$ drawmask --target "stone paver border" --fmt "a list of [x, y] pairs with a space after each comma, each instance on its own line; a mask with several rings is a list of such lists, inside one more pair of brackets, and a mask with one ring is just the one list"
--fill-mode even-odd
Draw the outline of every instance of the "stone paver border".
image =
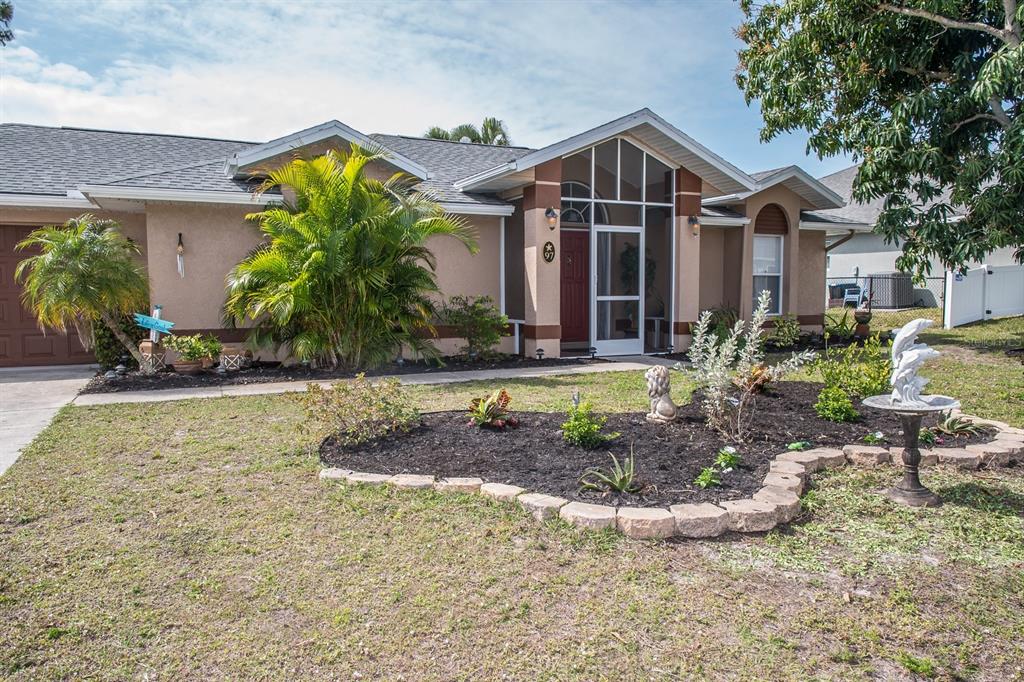
[[[850, 464], [864, 466], [902, 465], [903, 447], [884, 448], [851, 443], [842, 448], [818, 448], [780, 453], [772, 460], [762, 488], [751, 497], [717, 503], [677, 504], [667, 509], [659, 507], [615, 507], [571, 501], [561, 497], [526, 490], [517, 486], [487, 482], [475, 477], [437, 478], [425, 475], [401, 474], [392, 476], [333, 468], [322, 468], [319, 478], [349, 484], [390, 485], [401, 489], [432, 488], [439, 491], [480, 494], [502, 502], [515, 502], [540, 522], [559, 518], [575, 526], [594, 530], [616, 528], [628, 537], [642, 539], [677, 537], [686, 538], [716, 537], [726, 532], [764, 532], [795, 519], [800, 510], [800, 499], [813, 473]], [[1003, 466], [1024, 455], [1024, 430], [999, 422], [956, 413], [974, 423], [996, 429], [996, 437], [988, 443], [969, 445], [964, 448], [934, 448], [922, 451], [922, 466], [948, 464], [967, 469], [977, 469], [981, 466]]]

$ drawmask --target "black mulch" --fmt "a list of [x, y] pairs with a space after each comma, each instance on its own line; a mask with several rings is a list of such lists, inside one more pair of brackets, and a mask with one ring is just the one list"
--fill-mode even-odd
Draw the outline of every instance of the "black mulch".
[[[757, 399], [749, 440], [738, 448], [742, 457], [742, 467], [722, 476], [722, 488], [701, 489], [692, 483], [701, 470], [712, 463], [719, 449], [728, 443], [707, 427], [695, 401], [683, 407], [681, 421], [668, 425], [648, 424], [643, 413], [608, 414], [607, 432], [618, 431], [622, 434], [604, 447], [590, 451], [566, 444], [559, 433], [564, 414], [519, 412], [520, 428], [497, 431], [469, 426], [464, 412], [438, 412], [424, 415], [421, 426], [408, 434], [396, 434], [348, 451], [327, 438], [319, 452], [324, 464], [360, 471], [391, 474], [410, 473], [444, 476], [475, 476], [491, 482], [506, 483], [575, 500], [614, 505], [657, 506], [748, 497], [760, 488], [771, 459], [794, 441], [808, 440], [815, 446], [840, 446], [860, 442], [866, 434], [881, 430], [893, 445], [902, 443], [897, 418], [891, 414], [860, 407], [861, 421], [842, 425], [818, 418], [812, 408], [821, 385], [804, 382], [781, 382]], [[608, 496], [579, 490], [579, 478], [587, 468], [610, 466], [610, 451], [622, 460], [633, 447], [638, 475], [646, 488], [638, 495]], [[957, 447], [987, 438], [958, 438]], [[933, 424], [935, 418], [926, 418], [925, 425]]]
[[[313, 369], [299, 365], [286, 367], [277, 362], [254, 362], [251, 368], [221, 375], [214, 370], [207, 370], [195, 375], [178, 374], [172, 371], [164, 371], [152, 376], [134, 372], [115, 379], [105, 379], [103, 372], [96, 375], [83, 389], [81, 393], [105, 393], [146, 390], [175, 389], [197, 387], [269, 383], [283, 381], [317, 381], [352, 378], [356, 375], [356, 371]], [[584, 358], [538, 359], [518, 356], [501, 356], [495, 359], [472, 362], [455, 358], [446, 358], [444, 366], [420, 361], [407, 361], [402, 364], [392, 363], [364, 372], [368, 376], [397, 375], [500, 369], [526, 369], [590, 364], [605, 362], [599, 359]]]

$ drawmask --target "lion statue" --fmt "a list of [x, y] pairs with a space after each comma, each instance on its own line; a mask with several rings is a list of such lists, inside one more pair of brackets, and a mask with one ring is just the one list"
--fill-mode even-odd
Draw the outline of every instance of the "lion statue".
[[648, 422], [667, 423], [675, 421], [678, 417], [679, 409], [672, 400], [670, 394], [670, 381], [668, 368], [658, 365], [650, 368], [645, 374], [650, 402], [650, 411], [647, 415]]

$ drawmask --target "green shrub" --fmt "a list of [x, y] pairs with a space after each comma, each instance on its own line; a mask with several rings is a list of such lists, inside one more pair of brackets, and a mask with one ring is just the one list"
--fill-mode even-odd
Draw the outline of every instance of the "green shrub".
[[471, 359], [491, 357], [495, 355], [494, 348], [500, 343], [508, 324], [508, 318], [493, 305], [493, 300], [488, 296], [476, 297], [452, 296], [444, 307], [443, 320], [454, 327], [457, 335], [467, 342], [460, 350], [461, 354]]
[[588, 469], [580, 479], [581, 489], [606, 493], [610, 492], [629, 493], [635, 493], [641, 490], [642, 486], [636, 478], [634, 455], [631, 445], [629, 457], [623, 467], [613, 454], [609, 453], [613, 463], [612, 468], [608, 470], [597, 468]]
[[869, 337], [862, 347], [854, 344], [840, 349], [830, 349], [814, 363], [814, 367], [820, 375], [826, 386], [840, 389], [851, 397], [863, 397], [888, 393], [890, 389], [890, 379], [892, 368], [889, 348], [890, 342], [881, 342], [880, 337], [876, 334]]
[[174, 336], [166, 336], [163, 345], [176, 352], [183, 360], [191, 362], [199, 361], [207, 358], [214, 359], [219, 355], [223, 347], [221, 342], [215, 337], [211, 335], [204, 336], [196, 335]]
[[350, 381], [336, 383], [329, 391], [316, 384], [309, 384], [305, 393], [296, 394], [295, 398], [306, 410], [311, 428], [323, 435], [333, 435], [342, 446], [355, 446], [395, 432], [409, 432], [419, 421], [419, 413], [397, 379], [384, 379], [376, 383], [370, 382], [362, 373]]
[[592, 405], [588, 400], [578, 404], [572, 404], [567, 413], [568, 419], [561, 424], [562, 433], [565, 441], [571, 444], [590, 449], [595, 448], [617, 437], [618, 433], [603, 434], [602, 430], [607, 421], [607, 417], [603, 416], [597, 417], [592, 414]]
[[741, 457], [735, 447], [731, 446], [725, 446], [718, 451], [714, 464], [724, 473], [728, 472], [738, 467], [741, 461]]
[[775, 325], [771, 334], [767, 339], [767, 343], [772, 346], [778, 348], [789, 348], [796, 344], [799, 339], [801, 331], [800, 325], [798, 319], [794, 316], [788, 314], [775, 318]]
[[[92, 325], [94, 346], [93, 352], [99, 365], [105, 370], [111, 369], [121, 363], [123, 357], [127, 355], [126, 367], [133, 369], [138, 368], [138, 362], [128, 352], [106, 325], [98, 321]], [[148, 337], [148, 330], [139, 327], [131, 316], [122, 316], [120, 326], [121, 330], [137, 344]]]
[[834, 386], [827, 386], [820, 391], [814, 410], [819, 416], [827, 420], [837, 422], [847, 422], [856, 420], [859, 416], [853, 405], [849, 395], [839, 388]]

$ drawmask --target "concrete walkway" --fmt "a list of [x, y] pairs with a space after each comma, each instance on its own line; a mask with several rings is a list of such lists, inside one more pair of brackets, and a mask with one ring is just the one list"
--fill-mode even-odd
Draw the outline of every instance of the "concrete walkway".
[[[234, 385], [111, 393], [83, 394], [74, 399], [75, 406], [116, 404], [121, 403], [141, 403], [189, 399], [271, 394], [304, 391], [308, 381], [288, 381], [256, 384]], [[412, 385], [444, 384], [482, 380], [508, 379], [645, 370], [654, 363], [637, 361], [631, 357], [630, 361], [617, 361], [590, 365], [566, 366], [526, 369], [504, 369], [396, 375], [403, 384]], [[337, 380], [312, 382], [327, 386]]]
[[22, 449], [31, 442], [50, 422], [59, 409], [70, 401], [95, 373], [95, 367], [86, 365], [69, 366], [0, 369], [0, 476], [18, 459]]

